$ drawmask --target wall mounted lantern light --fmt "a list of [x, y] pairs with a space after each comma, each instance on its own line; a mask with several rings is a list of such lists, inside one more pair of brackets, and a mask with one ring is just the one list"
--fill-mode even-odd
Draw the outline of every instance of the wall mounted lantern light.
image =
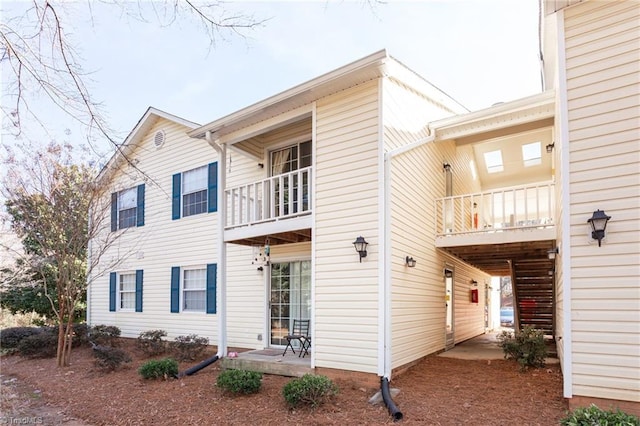
[[405, 260], [405, 264], [406, 266], [411, 268], [416, 266], [416, 260], [412, 257], [406, 256]]
[[555, 143], [551, 143], [551, 144], [546, 145], [546, 152], [550, 154], [551, 154], [555, 146]]
[[471, 285], [476, 286], [478, 286], [478, 284], [477, 280], [473, 279], [471, 281]]
[[550, 260], [554, 260], [559, 251], [558, 247], [556, 247], [547, 251], [548, 259]]
[[443, 170], [446, 171], [451, 171], [451, 165], [448, 163], [443, 163]]
[[588, 221], [592, 229], [591, 238], [598, 240], [599, 248], [601, 245], [601, 241], [605, 236], [605, 231], [607, 223], [611, 218], [611, 216], [606, 215], [604, 211], [597, 209], [599, 210], [594, 211], [592, 217]]
[[362, 261], [362, 258], [367, 256], [367, 250], [366, 250], [368, 243], [362, 236], [359, 236], [353, 243], [355, 249], [358, 253], [359, 254], [360, 262]]

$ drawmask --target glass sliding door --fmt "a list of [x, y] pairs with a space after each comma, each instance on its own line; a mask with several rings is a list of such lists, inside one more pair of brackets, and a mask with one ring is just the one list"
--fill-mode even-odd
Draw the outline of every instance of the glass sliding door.
[[287, 341], [283, 338], [292, 331], [293, 319], [310, 319], [311, 299], [311, 261], [295, 261], [297, 262], [271, 263], [270, 292], [270, 346], [285, 346]]

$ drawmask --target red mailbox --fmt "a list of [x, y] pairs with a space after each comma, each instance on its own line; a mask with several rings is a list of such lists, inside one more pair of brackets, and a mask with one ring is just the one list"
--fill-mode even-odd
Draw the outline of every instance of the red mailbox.
[[478, 289], [472, 289], [470, 290], [470, 294], [471, 302], [474, 303], [479, 303], [478, 298]]

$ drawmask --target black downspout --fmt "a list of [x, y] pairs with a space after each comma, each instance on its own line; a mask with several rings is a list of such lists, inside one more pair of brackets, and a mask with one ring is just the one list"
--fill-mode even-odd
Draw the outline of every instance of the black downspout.
[[389, 380], [385, 377], [381, 377], [381, 387], [382, 397], [384, 402], [388, 409], [390, 414], [395, 421], [402, 420], [403, 416], [402, 412], [396, 406], [391, 397], [389, 389]]
[[203, 361], [199, 364], [188, 369], [177, 375], [177, 378], [179, 378], [190, 375], [194, 374], [200, 370], [215, 362], [219, 359], [219, 355], [216, 355]]

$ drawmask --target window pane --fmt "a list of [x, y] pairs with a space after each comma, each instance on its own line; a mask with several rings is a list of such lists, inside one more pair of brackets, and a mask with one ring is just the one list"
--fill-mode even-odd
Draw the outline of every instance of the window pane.
[[120, 277], [120, 290], [123, 291], [135, 291], [135, 274], [121, 274]]
[[125, 210], [131, 208], [135, 208], [137, 205], [137, 188], [131, 188], [126, 190], [120, 191], [118, 195], [118, 206], [119, 210]]
[[121, 274], [119, 278], [120, 309], [135, 309], [135, 274]]
[[207, 165], [199, 168], [188, 171], [183, 173], [182, 193], [185, 194], [199, 191], [204, 190], [206, 191], [208, 183]]
[[118, 229], [122, 229], [136, 226], [137, 222], [137, 208], [130, 208], [132, 209], [120, 210], [118, 214]]
[[522, 146], [522, 153], [525, 167], [541, 164], [541, 143], [539, 142], [532, 143], [526, 144]]
[[121, 294], [121, 309], [135, 309], [135, 292], [127, 292]]
[[189, 194], [183, 196], [183, 216], [188, 216], [203, 213], [207, 211], [207, 190], [205, 190]]
[[501, 153], [500, 149], [495, 151], [487, 152], [484, 153], [484, 157], [488, 173], [494, 173], [503, 171], [503, 162]]
[[309, 141], [300, 144], [300, 168], [303, 168], [311, 166], [312, 160], [311, 148], [312, 146], [311, 141]]
[[183, 287], [185, 290], [200, 289], [205, 289], [206, 285], [206, 269], [196, 269], [194, 270], [184, 270], [184, 280]]
[[201, 311], [205, 311], [205, 291], [186, 290], [184, 293], [184, 303], [183, 308], [184, 310]]

